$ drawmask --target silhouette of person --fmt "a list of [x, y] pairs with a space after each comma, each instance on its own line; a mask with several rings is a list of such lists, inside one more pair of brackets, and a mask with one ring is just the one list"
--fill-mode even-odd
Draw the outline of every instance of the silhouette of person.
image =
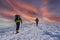
[[22, 24], [22, 20], [19, 15], [15, 15], [15, 19], [16, 25], [16, 34], [19, 33], [19, 28], [21, 22]]
[[38, 26], [39, 19], [37, 18], [35, 19], [36, 23], [36, 26]]

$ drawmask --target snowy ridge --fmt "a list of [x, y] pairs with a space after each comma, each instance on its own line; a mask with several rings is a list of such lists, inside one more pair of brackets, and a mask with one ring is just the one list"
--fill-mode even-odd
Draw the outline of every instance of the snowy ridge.
[[[9, 28], [5, 30], [2, 30], [7, 32], [1, 32], [0, 33], [0, 40], [60, 40], [60, 25], [51, 24], [47, 24], [46, 22], [46, 24], [42, 23], [41, 22], [37, 28], [35, 25], [36, 24], [22, 24], [22, 27], [21, 25], [19, 32], [21, 33], [15, 34], [15, 27]], [[7, 31], [7, 30], [8, 30], [9, 31]]]

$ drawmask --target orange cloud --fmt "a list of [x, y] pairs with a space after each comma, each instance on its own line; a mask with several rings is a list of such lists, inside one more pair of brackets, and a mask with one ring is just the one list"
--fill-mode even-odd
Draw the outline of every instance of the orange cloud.
[[[37, 14], [39, 13], [39, 10], [38, 10], [34, 7], [30, 5], [26, 4], [22, 2], [19, 3], [17, 0], [14, 4], [14, 1], [10, 0], [6, 0], [6, 1], [13, 9], [13, 11], [7, 10], [8, 9], [4, 10], [0, 10], [0, 15], [1, 15], [5, 18], [9, 18], [8, 19], [12, 17], [13, 17], [17, 14], [22, 15], [20, 16], [26, 20], [30, 20], [29, 21], [33, 22], [34, 19], [35, 21], [36, 15]], [[20, 5], [21, 5], [21, 6], [20, 7]], [[35, 15], [34, 16], [34, 14], [35, 14]], [[8, 17], [8, 16], [9, 16], [10, 17]]]
[[[33, 22], [37, 16], [37, 15], [41, 15], [42, 14], [42, 17], [44, 17], [45, 20], [49, 21], [49, 22], [57, 22], [58, 21], [60, 22], [60, 17], [55, 17], [54, 15], [53, 16], [51, 12], [48, 12], [47, 8], [48, 9], [48, 6], [49, 4], [48, 4], [48, 0], [43, 0], [43, 5], [42, 8], [40, 9], [40, 11], [33, 6], [16, 0], [6, 0], [7, 3], [13, 8], [13, 11], [7, 9], [0, 10], [0, 16], [1, 16], [7, 19], [7, 18], [12, 20], [12, 18], [14, 18], [14, 17], [17, 14], [21, 15], [22, 18], [23, 18], [23, 20], [28, 20], [28, 21]], [[41, 22], [42, 20], [41, 18], [39, 18]], [[11, 18], [11, 17], [13, 17]], [[4, 4], [5, 5], [5, 4]], [[9, 16], [9, 17], [8, 17]]]

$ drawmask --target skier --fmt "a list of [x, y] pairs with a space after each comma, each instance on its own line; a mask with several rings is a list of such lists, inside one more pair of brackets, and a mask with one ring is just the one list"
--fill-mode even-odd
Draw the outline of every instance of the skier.
[[16, 25], [16, 34], [19, 33], [19, 28], [21, 22], [22, 24], [22, 20], [19, 15], [15, 15], [15, 19]]
[[36, 23], [36, 26], [38, 26], [39, 19], [37, 18], [35, 19]]

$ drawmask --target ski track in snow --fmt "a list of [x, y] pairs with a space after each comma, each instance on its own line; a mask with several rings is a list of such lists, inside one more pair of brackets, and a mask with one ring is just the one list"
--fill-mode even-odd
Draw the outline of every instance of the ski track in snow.
[[[7, 32], [2, 32], [2, 34], [0, 31], [0, 40], [60, 40], [60, 26], [59, 28], [60, 24], [58, 27], [58, 25], [46, 24], [39, 24], [38, 28], [37, 26], [36, 28], [35, 24], [25, 24], [21, 25], [21, 26], [18, 34], [15, 34], [15, 27], [9, 28], [10, 29], [7, 28], [6, 30], [2, 30]], [[8, 30], [9, 31], [7, 31], [7, 30]]]

